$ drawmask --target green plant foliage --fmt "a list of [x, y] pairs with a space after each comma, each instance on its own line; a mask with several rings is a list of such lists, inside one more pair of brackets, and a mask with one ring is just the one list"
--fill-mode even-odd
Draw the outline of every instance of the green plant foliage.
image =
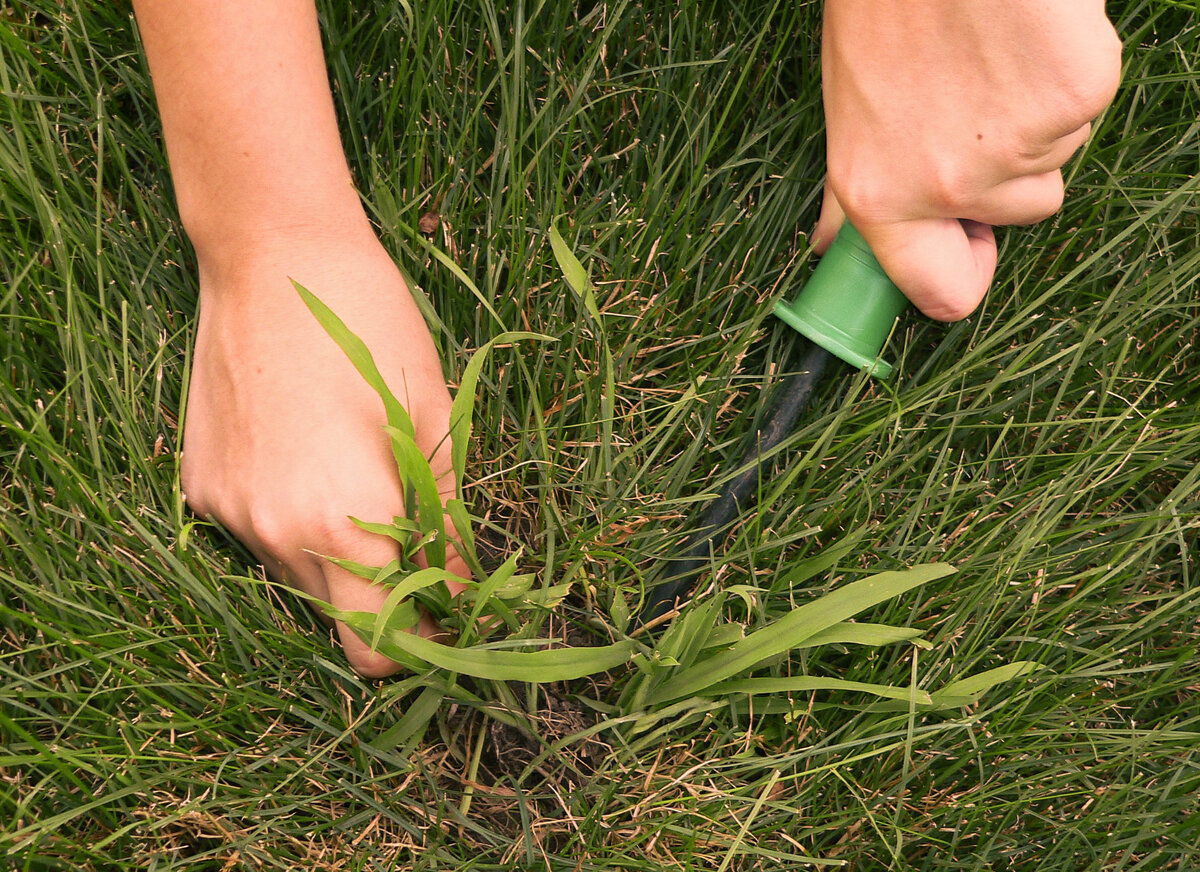
[[[547, 642], [512, 636], [522, 650], [506, 650], [513, 643], [487, 643], [480, 629], [502, 625], [517, 634], [530, 622], [527, 611], [542, 612], [568, 595], [569, 584], [529, 598], [534, 576], [527, 575], [514, 585], [518, 553], [481, 581], [460, 577], [445, 570], [443, 507], [432, 470], [415, 443], [407, 415], [388, 413], [402, 425], [384, 427], [392, 440], [401, 478], [420, 523], [358, 525], [401, 542], [416, 536], [432, 566], [408, 571], [400, 559], [377, 569], [335, 557], [326, 558], [372, 582], [392, 588], [378, 614], [340, 610], [322, 603], [327, 614], [348, 624], [376, 650], [420, 673], [434, 667], [448, 674], [496, 682], [545, 683], [571, 681], [634, 663], [642, 673], [626, 687], [626, 712], [655, 712], [687, 698], [691, 705], [728, 696], [825, 690], [861, 692], [930, 709], [973, 704], [990, 686], [1027, 673], [1032, 664], [1017, 664], [953, 683], [935, 697], [928, 692], [832, 678], [742, 678], [790, 651], [823, 643], [880, 645], [913, 639], [916, 634], [902, 627], [846, 624], [848, 618], [955, 571], [951, 566], [932, 564], [898, 572], [884, 572], [844, 586], [780, 616], [744, 638], [736, 626], [721, 623], [723, 595], [687, 609], [657, 643], [628, 639], [601, 647], [543, 647]], [[332, 311], [299, 284], [295, 284], [305, 303], [388, 407], [395, 396], [383, 381], [367, 348]], [[460, 440], [469, 440], [475, 391], [487, 355], [497, 343], [545, 336], [508, 332], [485, 344], [471, 358], [453, 404], [452, 430]], [[587, 289], [586, 271], [553, 227], [549, 236], [566, 281], [577, 293]], [[417, 600], [447, 629], [458, 633], [449, 645], [422, 638], [413, 632], [419, 619]], [[792, 570], [790, 578], [796, 582], [829, 567], [848, 551], [845, 544]], [[432, 688], [424, 688], [418, 710], [430, 721], [436, 712]], [[465, 471], [465, 447], [456, 443], [453, 454], [460, 483]], [[463, 586], [471, 595], [449, 599], [447, 581]], [[409, 720], [397, 735], [414, 736], [421, 728]], [[468, 553], [467, 563], [479, 565], [478, 554]]]
[[[822, 3], [317, 1], [336, 111], [354, 185], [431, 326], [448, 380], [462, 383], [452, 417], [454, 468], [468, 471], [442, 518], [477, 584], [452, 601], [440, 582], [413, 591], [386, 621], [364, 615], [359, 631], [383, 647], [420, 607], [443, 617], [460, 651], [523, 655], [633, 643], [609, 672], [541, 684], [470, 677], [412, 656], [412, 669], [381, 683], [356, 676], [302, 597], [265, 578], [257, 558], [216, 525], [188, 513], [179, 486], [181, 422], [197, 323], [197, 258], [180, 229], [154, 96], [129, 4], [21, 0], [0, 17], [0, 868], [13, 871], [512, 872], [805, 872], [829, 869], [899, 872], [1189, 872], [1200, 867], [1200, 640], [1200, 126], [1200, 17], [1192, 0], [1116, 0], [1105, 5], [1124, 41], [1122, 87], [1064, 173], [1068, 194], [1060, 214], [1033, 227], [1004, 228], [994, 287], [977, 313], [952, 326], [906, 315], [886, 349], [898, 368], [888, 385], [831, 371], [793, 435], [761, 467], [758, 493], [687, 609], [654, 635], [630, 630], [644, 593], [758, 425], [761, 398], [794, 367], [794, 348], [769, 311], [806, 279], [825, 178], [819, 52]], [[884, 601], [693, 695], [651, 705], [650, 693], [792, 614], [872, 575], [932, 564], [958, 569]], [[411, 481], [398, 519], [362, 528], [397, 542], [387, 585], [422, 571], [437, 518], [422, 518]], [[507, 583], [484, 586], [505, 561], [516, 567]], [[511, 329], [552, 337], [494, 342]]]

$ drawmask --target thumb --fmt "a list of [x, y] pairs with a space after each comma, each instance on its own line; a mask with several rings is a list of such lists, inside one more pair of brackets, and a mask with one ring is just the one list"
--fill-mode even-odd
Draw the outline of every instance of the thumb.
[[823, 256], [841, 228], [846, 216], [827, 181], [824, 187], [821, 212], [818, 222], [813, 231], [812, 240], [815, 251]]
[[986, 293], [993, 277], [997, 260], [997, 247], [991, 225], [953, 219], [918, 219], [883, 225], [857, 226], [888, 276], [925, 315], [936, 320], [955, 321], [967, 317], [978, 305]]

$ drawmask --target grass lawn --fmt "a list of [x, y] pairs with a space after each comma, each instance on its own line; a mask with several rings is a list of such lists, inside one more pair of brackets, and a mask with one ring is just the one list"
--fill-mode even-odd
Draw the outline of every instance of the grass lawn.
[[[1200, 868], [1200, 466], [1200, 14], [1195, 3], [1148, 0], [1108, 4], [1126, 44], [1124, 85], [1068, 172], [1068, 204], [1053, 221], [1004, 232], [995, 289], [973, 317], [948, 327], [908, 314], [888, 346], [898, 374], [886, 384], [843, 370], [827, 378], [799, 429], [764, 467], [757, 508], [744, 517], [696, 599], [728, 634], [764, 627], [801, 604], [874, 573], [939, 562], [958, 569], [861, 613], [860, 620], [921, 630], [921, 638], [874, 646], [834, 642], [773, 657], [754, 676], [904, 688], [896, 700], [844, 688], [712, 693], [653, 708], [636, 691], [659, 660], [560, 685], [461, 681], [462, 694], [444, 701], [432, 673], [373, 683], [356, 678], [304, 604], [276, 586], [223, 530], [190, 517], [178, 491], [179, 416], [194, 323], [195, 263], [177, 223], [150, 85], [126, 4], [32, 1], [0, 9], [0, 868], [19, 870], [494, 870], [1192, 870]], [[558, 341], [504, 343], [482, 369], [466, 484], [485, 562], [494, 567], [521, 546], [520, 570], [572, 592], [536, 631], [580, 644], [618, 641], [699, 501], [718, 486], [795, 344], [769, 310], [806, 278], [823, 174], [816, 2], [386, 2], [322, 4], [331, 75], [350, 163], [383, 240], [421, 289], [452, 382], [473, 352], [505, 330], [539, 330]], [[917, 696], [1019, 660], [1039, 667], [952, 706], [921, 705]], [[549, 243], [554, 225], [590, 273], [595, 298], [571, 289]]]

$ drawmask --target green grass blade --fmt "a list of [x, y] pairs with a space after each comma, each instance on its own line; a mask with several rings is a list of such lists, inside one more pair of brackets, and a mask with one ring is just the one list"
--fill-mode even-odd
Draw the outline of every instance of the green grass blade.
[[702, 693], [716, 683], [752, 668], [765, 660], [798, 646], [814, 635], [871, 607], [921, 585], [954, 572], [954, 568], [944, 564], [929, 564], [902, 571], [886, 572], [849, 584], [793, 611], [734, 645], [728, 650], [706, 659], [696, 666], [679, 672], [651, 693], [646, 702], [653, 705]]
[[384, 523], [368, 522], [351, 516], [350, 521], [359, 528], [367, 532], [390, 538], [400, 544], [405, 545], [411, 542], [414, 535], [420, 535], [421, 531], [419, 526], [413, 521], [398, 515], [391, 523]]
[[507, 558], [503, 564], [484, 581], [478, 586], [476, 599], [472, 607], [467, 624], [470, 627], [474, 628], [485, 609], [500, 589], [509, 583], [516, 571], [517, 562], [519, 558], [519, 552], [515, 552]]
[[482, 368], [491, 350], [498, 344], [527, 339], [555, 342], [554, 338], [540, 333], [511, 331], [499, 335], [487, 342], [474, 353], [465, 368], [451, 407], [452, 466], [457, 476], [460, 498], [473, 422], [477, 388]]
[[394, 559], [381, 567], [372, 566], [348, 559], [326, 555], [316, 555], [338, 567], [357, 576], [368, 580], [376, 584], [385, 584], [391, 582], [394, 576], [400, 573], [402, 569], [399, 559]]
[[420, 740], [441, 704], [445, 696], [442, 690], [435, 686], [429, 686], [424, 688], [414, 701], [410, 704], [404, 714], [396, 723], [377, 738], [371, 745], [381, 750], [390, 751], [400, 745], [410, 746]]
[[424, 548], [429, 565], [444, 568], [446, 552], [445, 518], [437, 483], [429, 463], [411, 435], [404, 430], [387, 425], [384, 429], [391, 439], [396, 456], [403, 459], [402, 464], [408, 471], [411, 484], [417, 500], [417, 522], [426, 541]]
[[321, 325], [347, 356], [361, 376], [383, 401], [387, 419], [389, 425], [415, 438], [415, 428], [407, 411], [392, 392], [383, 378], [368, 347], [336, 314], [318, 298], [293, 279], [292, 285]]
[[799, 587], [812, 578], [835, 567], [840, 561], [853, 553], [854, 548], [862, 542], [863, 530], [857, 530], [833, 544], [822, 549], [813, 556], [792, 564], [786, 573], [781, 588], [787, 590]]
[[1041, 664], [1030, 661], [1017, 661], [979, 673], [951, 682], [932, 694], [931, 704], [940, 707], [960, 707], [977, 703], [984, 693], [1000, 684], [1005, 683], [1043, 668]]
[[829, 677], [798, 676], [787, 678], [753, 678], [728, 681], [714, 686], [705, 694], [716, 697], [731, 694], [783, 694], [825, 690], [849, 692], [861, 692], [888, 699], [907, 701], [913, 700], [919, 705], [931, 705], [933, 701], [929, 693], [919, 689], [853, 681]]
[[812, 648], [829, 644], [847, 644], [877, 647], [918, 639], [924, 634], [919, 630], [865, 622], [841, 622], [813, 635], [795, 647], [799, 649]]
[[[441, 568], [431, 567], [413, 573], [402, 580], [390, 591], [375, 620], [370, 642], [371, 649], [375, 651], [384, 632], [387, 628], [407, 630], [411, 629], [419, 619], [419, 612], [409, 598], [417, 591], [444, 582], [462, 582], [459, 577]], [[408, 605], [410, 609], [400, 613], [401, 617], [397, 620], [396, 616], [402, 605]]]
[[[430, 665], [456, 673], [482, 679], [539, 683], [572, 680], [610, 670], [629, 662], [637, 649], [636, 643], [624, 641], [601, 647], [547, 649], [535, 651], [498, 650], [490, 647], [452, 648], [403, 631], [385, 628], [377, 651], [399, 662], [409, 664], [423, 664], [419, 668], [426, 668]], [[370, 613], [329, 609], [331, 616], [346, 623], [360, 633], [365, 628], [374, 626], [374, 615]]]
[[599, 319], [599, 313], [596, 307], [594, 295], [586, 296], [590, 286], [587, 270], [575, 255], [562, 236], [555, 225], [550, 225], [549, 234], [553, 253], [566, 281], [575, 293], [586, 299], [590, 300], [589, 313], [595, 318]]
[[[445, 512], [459, 537], [451, 541], [451, 545], [467, 564], [470, 571], [476, 578], [484, 578], [487, 574], [478, 557], [472, 520], [465, 503], [458, 497], [447, 500], [444, 506]], [[462, 474], [457, 477], [461, 488]]]

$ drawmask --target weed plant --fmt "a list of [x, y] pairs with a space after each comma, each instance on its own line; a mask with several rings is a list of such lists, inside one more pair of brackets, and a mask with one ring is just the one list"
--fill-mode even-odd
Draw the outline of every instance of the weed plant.
[[[887, 384], [848, 371], [828, 378], [798, 430], [764, 465], [757, 505], [738, 525], [689, 609], [654, 640], [633, 632], [632, 618], [694, 512], [728, 475], [796, 341], [770, 316], [770, 304], [804, 280], [822, 180], [817, 3], [323, 3], [321, 11], [344, 143], [380, 236], [409, 274], [460, 397], [474, 397], [473, 431], [456, 446], [466, 480], [454, 513], [475, 515], [479, 588], [459, 614], [463, 651], [487, 656], [621, 649], [622, 662], [576, 676], [478, 676], [432, 661], [385, 683], [356, 678], [303, 602], [277, 585], [219, 528], [188, 515], [178, 489], [178, 417], [194, 321], [195, 261], [178, 228], [149, 81], [126, 6], [33, 1], [0, 8], [0, 833], [0, 869], [516, 869], [1191, 870], [1200, 865], [1198, 659], [1200, 232], [1200, 21], [1194, 4], [1156, 0], [1108, 4], [1126, 45], [1123, 87], [1070, 167], [1065, 210], [1043, 225], [1004, 231], [995, 290], [972, 318], [949, 327], [907, 315], [891, 341], [898, 374]], [[878, 591], [821, 628], [738, 660], [728, 652], [854, 597], [874, 584]], [[397, 551], [436, 546], [434, 513], [416, 511]], [[488, 610], [508, 626], [487, 639], [469, 635]], [[407, 607], [397, 594], [389, 620], [402, 626]]]

